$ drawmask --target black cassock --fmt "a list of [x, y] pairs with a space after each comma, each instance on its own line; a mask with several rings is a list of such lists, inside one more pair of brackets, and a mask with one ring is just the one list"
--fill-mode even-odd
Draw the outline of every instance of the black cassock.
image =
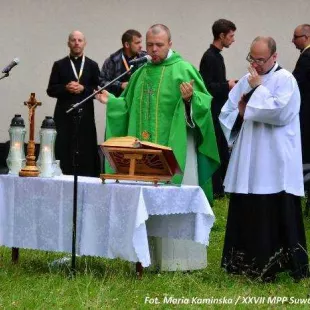
[[278, 272], [288, 271], [291, 276], [297, 280], [302, 278], [309, 277], [309, 273], [307, 247], [303, 221], [300, 197], [284, 192], [273, 194], [243, 194], [231, 193], [227, 221], [223, 252], [221, 265], [225, 268], [228, 273], [239, 274], [245, 275], [257, 280], [267, 281], [274, 281]]
[[[83, 71], [79, 81], [84, 87], [84, 91], [79, 94], [73, 94], [68, 92], [65, 87], [70, 81], [77, 81], [69, 58], [68, 56], [55, 62], [51, 73], [47, 91], [48, 95], [57, 99], [54, 115], [57, 133], [55, 145], [55, 153], [56, 159], [59, 159], [61, 168], [64, 174], [73, 174], [74, 140], [74, 122], [72, 113], [68, 114], [66, 112], [72, 105], [81, 101], [88, 96], [93, 93], [94, 89], [99, 85], [99, 68], [97, 63], [85, 56], [85, 62]], [[82, 110], [81, 119], [78, 128], [78, 146], [79, 150], [78, 163], [78, 175], [87, 176], [99, 176], [99, 163], [97, 143], [97, 137], [95, 124], [93, 100], [88, 100], [81, 106]], [[71, 57], [77, 73], [79, 74], [82, 61], [82, 57], [75, 58]]]
[[293, 74], [297, 81], [300, 90], [301, 98], [300, 117], [301, 133], [302, 149], [303, 163], [310, 163], [310, 47], [301, 54], [296, 64]]
[[228, 82], [226, 79], [226, 70], [223, 57], [220, 53], [221, 52], [218, 48], [211, 44], [209, 49], [204, 54], [200, 63], [200, 74], [201, 74], [207, 89], [213, 97], [211, 108], [215, 131], [219, 152], [221, 163], [221, 165], [218, 171], [213, 174], [213, 188], [214, 194], [223, 194], [223, 184], [229, 160], [229, 154], [227, 142], [221, 128], [218, 118], [222, 108], [228, 98], [229, 89]]

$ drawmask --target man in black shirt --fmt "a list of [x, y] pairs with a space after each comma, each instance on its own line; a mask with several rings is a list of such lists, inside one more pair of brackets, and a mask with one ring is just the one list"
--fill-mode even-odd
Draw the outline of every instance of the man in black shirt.
[[[57, 99], [54, 115], [57, 133], [55, 145], [55, 151], [56, 159], [59, 159], [61, 168], [64, 174], [73, 174], [73, 160], [76, 141], [74, 138], [75, 134], [74, 127], [73, 113], [67, 114], [66, 112], [72, 105], [81, 101], [93, 93], [99, 84], [99, 68], [97, 63], [84, 55], [84, 49], [86, 45], [85, 36], [79, 31], [74, 31], [69, 35], [68, 42], [68, 46], [70, 50], [70, 54], [62, 59], [54, 62], [47, 90], [48, 95]], [[94, 105], [91, 98], [81, 106], [82, 110], [79, 126], [78, 139], [79, 153], [77, 161], [78, 167], [78, 175], [89, 176], [99, 176], [99, 160], [97, 148], [97, 139], [94, 114]]]
[[234, 34], [236, 30], [236, 27], [234, 23], [228, 20], [220, 19], [215, 21], [212, 27], [212, 31], [214, 39], [208, 50], [204, 54], [200, 63], [200, 71], [206, 87], [213, 97], [211, 108], [217, 141], [221, 161], [221, 165], [218, 171], [213, 174], [213, 190], [215, 197], [224, 195], [223, 182], [225, 176], [229, 158], [229, 152], [226, 140], [220, 126], [218, 118], [222, 107], [228, 98], [228, 93], [234, 86], [236, 82], [235, 80], [226, 80], [226, 70], [223, 57], [221, 54], [222, 48], [228, 48], [234, 41]]
[[300, 50], [300, 55], [296, 64], [293, 74], [297, 81], [299, 88], [301, 97], [300, 116], [301, 136], [302, 148], [303, 164], [310, 164], [310, 120], [309, 122], [310, 114], [310, 24], [303, 24], [296, 27], [293, 36], [292, 41], [298, 50]]

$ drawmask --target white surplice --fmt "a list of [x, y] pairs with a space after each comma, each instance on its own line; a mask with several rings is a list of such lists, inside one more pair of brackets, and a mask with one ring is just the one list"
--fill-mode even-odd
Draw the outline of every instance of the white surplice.
[[229, 94], [229, 98], [223, 107], [219, 119], [228, 143], [232, 148], [232, 152], [224, 183], [225, 191], [233, 193], [271, 194], [283, 191], [298, 196], [304, 196], [299, 116], [300, 102], [300, 95], [296, 80], [291, 73], [284, 69], [279, 69], [277, 62], [270, 72], [262, 76], [262, 84], [255, 89], [246, 106], [242, 125], [240, 131], [232, 131], [235, 122], [239, 113], [238, 104], [243, 94], [247, 94], [252, 90], [248, 82], [249, 73], [242, 77]]

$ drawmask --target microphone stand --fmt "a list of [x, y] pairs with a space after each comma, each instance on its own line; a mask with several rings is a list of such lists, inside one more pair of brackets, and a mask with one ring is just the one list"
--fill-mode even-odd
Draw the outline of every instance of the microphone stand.
[[3, 74], [0, 78], [0, 80], [4, 78], [9, 76], [9, 73], [7, 72]]
[[65, 112], [68, 114], [75, 111], [74, 119], [75, 129], [74, 136], [75, 142], [74, 140], [73, 146], [75, 147], [73, 161], [74, 182], [73, 199], [73, 212], [72, 235], [72, 240], [71, 275], [74, 277], [76, 274], [76, 242], [77, 220], [77, 204], [78, 182], [78, 163], [79, 149], [78, 140], [79, 124], [81, 119], [81, 115], [82, 109], [78, 109], [82, 104], [91, 99], [96, 95], [116, 81], [118, 80], [130, 72], [134, 66], [132, 64], [129, 69], [104, 86], [100, 88], [96, 91], [81, 101], [75, 104], [68, 110]]

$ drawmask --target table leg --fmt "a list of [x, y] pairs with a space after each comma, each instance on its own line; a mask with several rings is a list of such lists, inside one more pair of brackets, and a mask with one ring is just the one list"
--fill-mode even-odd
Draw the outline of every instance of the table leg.
[[143, 271], [143, 267], [141, 263], [139, 262], [137, 262], [136, 265], [136, 274], [138, 279], [141, 280], [142, 278]]
[[17, 263], [19, 258], [19, 248], [17, 248], [13, 247], [12, 250], [12, 261], [13, 263]]

